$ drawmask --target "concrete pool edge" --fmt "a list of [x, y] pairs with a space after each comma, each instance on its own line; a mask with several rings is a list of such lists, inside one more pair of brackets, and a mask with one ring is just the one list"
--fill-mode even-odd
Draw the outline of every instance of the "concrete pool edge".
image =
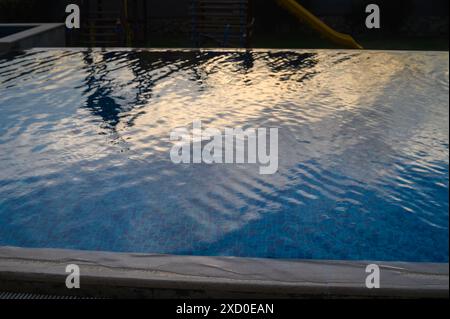
[[[449, 264], [389, 262], [344, 261], [295, 260], [260, 259], [225, 257], [203, 257], [148, 254], [136, 254], [67, 250], [51, 249], [32, 249], [12, 247], [0, 247], [0, 291], [64, 295], [76, 295], [86, 297], [127, 298], [313, 298], [448, 298], [449, 286]], [[369, 289], [365, 288], [366, 266], [373, 263], [379, 265], [381, 270], [381, 289]], [[81, 272], [81, 289], [67, 289], [64, 283], [68, 274], [64, 271], [69, 264], [79, 265]]]
[[0, 54], [4, 54], [10, 51], [29, 49], [37, 47], [52, 47], [54, 46], [65, 47], [66, 43], [65, 38], [65, 25], [62, 23], [9, 23], [11, 24], [0, 23], [0, 27], [28, 27], [28, 29], [0, 38]]

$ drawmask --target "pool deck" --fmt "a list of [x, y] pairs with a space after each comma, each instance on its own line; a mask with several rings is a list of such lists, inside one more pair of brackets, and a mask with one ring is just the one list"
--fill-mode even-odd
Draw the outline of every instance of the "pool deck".
[[[340, 261], [253, 259], [247, 258], [178, 256], [151, 254], [135, 254], [47, 249], [30, 249], [11, 247], [0, 247], [0, 292], [17, 292], [104, 298], [449, 298], [449, 264], [386, 262]], [[381, 268], [381, 289], [369, 289], [365, 287], [367, 265], [376, 263]], [[65, 285], [67, 274], [65, 270], [68, 264], [77, 264], [80, 268], [81, 289], [68, 290]]]

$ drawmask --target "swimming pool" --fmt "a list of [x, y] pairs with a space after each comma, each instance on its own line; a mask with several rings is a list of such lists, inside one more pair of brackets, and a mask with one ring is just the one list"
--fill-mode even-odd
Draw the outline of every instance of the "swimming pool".
[[[79, 50], [30, 50], [0, 58], [0, 246], [195, 255], [304, 259], [448, 262], [448, 135], [449, 109], [448, 98], [449, 76], [448, 53], [417, 52], [295, 51], [258, 51]], [[279, 129], [279, 171], [273, 175], [260, 175], [257, 167], [249, 164], [229, 165], [177, 165], [170, 161], [170, 132], [176, 127], [188, 127], [194, 120], [201, 120], [208, 127], [275, 127]]]

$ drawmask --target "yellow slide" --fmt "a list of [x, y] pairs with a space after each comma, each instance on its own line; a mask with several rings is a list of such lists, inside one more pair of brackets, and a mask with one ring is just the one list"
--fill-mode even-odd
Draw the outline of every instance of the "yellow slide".
[[344, 46], [348, 48], [357, 49], [363, 49], [363, 47], [356, 42], [351, 36], [346, 34], [340, 33], [334, 30], [327, 25], [298, 3], [294, 0], [276, 0], [279, 4], [285, 8], [302, 21], [306, 23], [311, 27], [324, 36], [335, 43]]

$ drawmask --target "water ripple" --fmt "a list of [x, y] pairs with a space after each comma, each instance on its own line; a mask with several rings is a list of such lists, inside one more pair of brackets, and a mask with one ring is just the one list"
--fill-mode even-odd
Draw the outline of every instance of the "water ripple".
[[[32, 50], [0, 57], [0, 233], [0, 245], [65, 248], [114, 251], [285, 258], [346, 259], [448, 262], [449, 114], [448, 94], [449, 80], [448, 53], [312, 51], [258, 51]], [[176, 165], [169, 162], [170, 132], [177, 127], [190, 127], [193, 120], [201, 120], [207, 127], [279, 127], [280, 168], [276, 175], [262, 176], [254, 165]]]

